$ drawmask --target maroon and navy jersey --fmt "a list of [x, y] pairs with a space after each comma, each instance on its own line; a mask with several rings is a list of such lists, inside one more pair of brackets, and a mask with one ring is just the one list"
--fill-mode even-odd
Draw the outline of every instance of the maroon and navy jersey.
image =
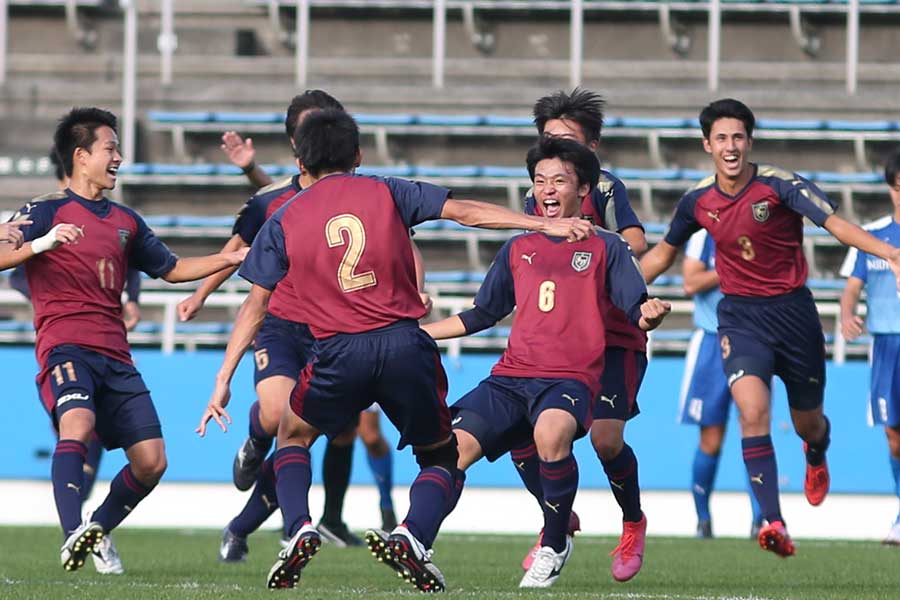
[[539, 233], [528, 233], [511, 238], [499, 251], [475, 299], [475, 306], [497, 322], [516, 309], [507, 348], [492, 370], [493, 375], [534, 378], [573, 378], [587, 385], [594, 393], [598, 392], [607, 341], [607, 319], [612, 306], [623, 312], [634, 327], [640, 319], [640, 305], [647, 299], [647, 290], [639, 269], [625, 241], [616, 234], [601, 231], [585, 240], [571, 243]]
[[[582, 215], [596, 225], [608, 230], [619, 232], [631, 227], [644, 228], [631, 207], [626, 187], [623, 182], [608, 171], [601, 170], [600, 177], [597, 185], [589, 196], [584, 199], [581, 209]], [[647, 333], [632, 325], [621, 311], [614, 309], [607, 318], [607, 345], [642, 352], [646, 352]], [[525, 212], [529, 214], [542, 215], [542, 207], [538, 205], [533, 195], [529, 192], [525, 201]]]
[[[245, 203], [238, 215], [234, 224], [233, 233], [239, 235], [244, 242], [251, 246], [265, 222], [280, 208], [299, 193], [302, 189], [299, 182], [300, 175], [298, 174], [284, 180], [276, 182], [262, 188]], [[281, 282], [273, 291], [269, 301], [268, 312], [283, 319], [289, 319], [290, 308], [295, 302], [295, 293], [291, 281], [286, 279]]]
[[419, 319], [426, 313], [417, 289], [414, 264], [408, 229], [424, 221], [440, 218], [449, 190], [430, 184], [397, 179], [340, 174], [325, 177], [301, 192], [272, 216], [261, 229], [239, 272], [246, 280], [270, 290], [288, 280], [294, 289], [294, 300], [279, 317], [307, 324], [314, 337], [321, 339], [340, 333], [359, 333], [379, 328], [404, 319]]
[[75, 344], [127, 363], [131, 364], [130, 352], [122, 319], [121, 296], [129, 267], [134, 267], [153, 277], [163, 276], [174, 268], [178, 258], [153, 233], [139, 215], [130, 209], [104, 198], [98, 201], [85, 200], [70, 190], [39, 197], [25, 205], [13, 219], [30, 219], [34, 223], [21, 228], [28, 242], [46, 234], [57, 224], [66, 223], [78, 226], [84, 235], [75, 244], [63, 245], [35, 256], [26, 262], [26, 273], [35, 315], [36, 352], [40, 365], [54, 347], [63, 344]]
[[698, 229], [705, 228], [716, 243], [716, 269], [720, 278], [720, 286], [723, 294], [753, 297], [768, 297], [788, 293], [805, 285], [808, 269], [802, 246], [804, 215], [820, 228], [838, 206], [812, 183], [797, 174], [767, 165], [753, 165], [755, 172], [749, 183], [734, 197], [719, 190], [714, 176], [704, 179], [680, 200], [665, 241], [673, 246], [682, 246]]

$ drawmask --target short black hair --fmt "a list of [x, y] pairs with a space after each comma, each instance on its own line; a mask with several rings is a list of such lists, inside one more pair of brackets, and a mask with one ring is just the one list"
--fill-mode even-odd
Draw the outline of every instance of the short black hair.
[[597, 185], [600, 174], [600, 164], [595, 154], [584, 145], [569, 139], [550, 136], [541, 136], [537, 143], [529, 149], [526, 159], [527, 168], [530, 178], [534, 182], [536, 165], [542, 160], [556, 158], [564, 162], [572, 164], [578, 178], [578, 185], [587, 184], [592, 191]]
[[54, 135], [54, 151], [59, 155], [65, 175], [71, 177], [73, 169], [73, 154], [78, 147], [90, 151], [91, 147], [96, 140], [96, 130], [104, 126], [110, 127], [117, 134], [117, 117], [112, 113], [101, 108], [90, 107], [88, 108], [74, 108], [60, 119]]
[[55, 148], [51, 148], [48, 156], [53, 169], [54, 175], [57, 181], [62, 182], [66, 176], [62, 162], [62, 160]]
[[355, 167], [359, 149], [359, 130], [354, 118], [343, 110], [333, 108], [317, 110], [304, 119], [297, 129], [293, 138], [296, 158], [300, 160], [304, 170], [314, 177], [326, 172], [349, 172]]
[[885, 179], [887, 184], [892, 187], [896, 185], [897, 176], [900, 175], [900, 146], [891, 153], [885, 163], [884, 173]]
[[733, 118], [743, 122], [748, 137], [752, 138], [755, 124], [755, 118], [753, 113], [747, 105], [735, 99], [727, 98], [713, 101], [701, 110], [699, 117], [703, 138], [708, 139], [713, 125], [718, 120], [724, 118]]
[[294, 97], [291, 102], [287, 110], [285, 121], [285, 127], [288, 137], [293, 138], [295, 132], [296, 132], [300, 115], [304, 112], [311, 109], [333, 109], [344, 110], [343, 105], [336, 99], [325, 91], [317, 89], [312, 89]]
[[556, 119], [562, 119], [571, 120], [579, 124], [586, 138], [586, 142], [599, 141], [604, 118], [605, 99], [600, 95], [584, 88], [575, 88], [570, 95], [561, 90], [537, 100], [533, 109], [534, 122], [540, 135], [544, 135], [544, 129], [547, 122]]

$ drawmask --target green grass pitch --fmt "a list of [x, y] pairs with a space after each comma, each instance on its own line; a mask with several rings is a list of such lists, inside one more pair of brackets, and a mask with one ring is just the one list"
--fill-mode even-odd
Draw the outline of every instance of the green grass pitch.
[[[518, 564], [533, 539], [520, 536], [443, 535], [438, 542], [434, 559], [446, 575], [449, 596], [461, 598], [545, 598], [756, 600], [900, 599], [900, 548], [888, 548], [872, 542], [817, 541], [799, 540], [797, 557], [785, 560], [761, 550], [751, 540], [733, 539], [699, 540], [649, 537], [643, 571], [630, 583], [620, 584], [611, 580], [608, 553], [618, 540], [578, 535], [574, 555], [557, 584], [552, 589], [519, 591], [517, 585], [522, 573]], [[0, 596], [3, 600], [64, 598], [125, 599], [272, 598], [283, 595], [307, 600], [353, 598], [389, 599], [420, 594], [369, 555], [366, 549], [339, 549], [326, 545], [304, 571], [299, 586], [295, 590], [271, 591], [264, 588], [265, 577], [275, 558], [278, 537], [269, 531], [251, 537], [251, 553], [246, 564], [224, 565], [217, 562], [218, 531], [145, 530], [124, 528], [114, 533], [127, 573], [123, 576], [98, 576], [90, 563], [75, 574], [63, 572], [58, 559], [59, 532], [53, 527], [4, 527], [0, 529]]]

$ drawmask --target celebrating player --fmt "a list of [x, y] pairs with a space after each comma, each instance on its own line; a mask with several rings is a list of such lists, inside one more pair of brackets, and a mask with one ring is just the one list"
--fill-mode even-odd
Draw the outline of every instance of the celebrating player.
[[784, 557], [794, 555], [795, 547], [787, 532], [780, 509], [776, 461], [770, 433], [770, 381], [774, 373], [785, 383], [795, 431], [804, 441], [807, 465], [804, 489], [808, 502], [816, 507], [824, 501], [830, 483], [825, 454], [829, 444], [829, 424], [823, 410], [825, 375], [825, 348], [821, 323], [811, 294], [805, 286], [808, 268], [802, 249], [803, 216], [832, 233], [839, 241], [888, 260], [892, 271], [900, 273], [900, 251], [834, 214], [835, 206], [816, 186], [792, 172], [749, 162], [755, 118], [749, 108], [735, 99], [722, 99], [707, 105], [700, 114], [704, 148], [712, 157], [716, 174], [702, 181], [680, 200], [666, 238], [643, 257], [640, 264], [649, 283], [673, 264], [679, 247], [697, 230], [705, 228], [716, 243], [716, 268], [724, 296], [717, 308], [719, 341], [727, 380], [740, 413], [743, 454], [753, 492], [768, 523], [761, 529], [758, 539], [761, 547]]
[[[279, 426], [275, 467], [277, 496], [291, 541], [269, 573], [269, 587], [294, 587], [304, 566], [319, 548], [320, 538], [309, 517], [310, 458], [308, 448], [323, 431], [330, 439], [346, 430], [365, 406], [376, 400], [401, 433], [399, 448], [412, 444], [422, 471], [410, 489], [411, 508], [403, 524], [393, 530], [387, 550], [402, 555], [408, 576], [421, 590], [443, 589], [443, 579], [419, 540], [434, 538], [457, 478], [457, 452], [445, 403], [446, 381], [435, 344], [415, 322], [427, 311], [418, 293], [408, 228], [429, 219], [448, 218], [473, 227], [539, 229], [575, 240], [590, 235], [590, 224], [573, 219], [553, 220], [525, 216], [494, 205], [448, 199], [448, 190], [427, 184], [353, 175], [349, 173], [359, 161], [359, 135], [356, 122], [343, 111], [321, 110], [306, 117], [294, 136], [304, 191], [268, 219], [253, 244], [248, 265], [240, 273], [254, 284], [242, 307], [226, 351], [222, 371], [232, 371], [260, 325], [273, 288], [284, 279], [295, 288], [296, 301], [289, 306], [291, 321], [307, 323], [318, 344], [317, 356], [304, 369]], [[201, 420], [201, 434], [210, 418], [221, 426], [229, 396], [227, 380], [220, 379]]]
[[[483, 456], [492, 462], [514, 447], [534, 443], [539, 461], [538, 473], [544, 521], [540, 546], [519, 587], [548, 587], [555, 582], [574, 548], [568, 531], [570, 515], [578, 484], [578, 467], [571, 451], [573, 440], [585, 435], [591, 426], [593, 401], [600, 392], [606, 341], [606, 319], [612, 306], [620, 309], [634, 325], [646, 330], [656, 328], [671, 308], [657, 299], [646, 301], [646, 287], [626, 243], [618, 235], [602, 230], [589, 239], [572, 244], [535, 232], [514, 237], [501, 248], [475, 299], [475, 309], [422, 327], [436, 339], [458, 337], [487, 329], [516, 309], [507, 349], [492, 370], [491, 375], [451, 407], [454, 431], [459, 442], [459, 469], [463, 471]], [[594, 153], [583, 145], [569, 140], [546, 136], [528, 152], [527, 163], [537, 203], [554, 209], [551, 218], [580, 217], [582, 203], [596, 187], [601, 168]]]
[[[608, 478], [611, 490], [623, 513], [623, 531], [619, 545], [613, 550], [612, 575], [618, 581], [627, 581], [638, 573], [642, 565], [647, 522], [641, 507], [637, 459], [632, 449], [624, 440], [625, 423], [638, 414], [637, 396], [647, 365], [645, 332], [631, 324], [623, 313], [614, 309], [606, 320], [607, 334], [601, 396], [593, 405], [593, 422], [591, 426], [591, 442]], [[604, 102], [601, 96], [585, 89], [575, 89], [571, 95], [561, 91], [538, 100], [533, 108], [534, 118], [539, 134], [573, 140], [596, 152], [602, 127]], [[580, 214], [599, 226], [621, 234], [637, 256], [647, 248], [642, 225], [631, 208], [624, 184], [608, 171], [601, 170], [597, 184], [583, 200]], [[527, 444], [509, 453], [527, 488], [542, 506], [538, 458], [533, 444]], [[526, 200], [526, 212], [551, 216], [560, 209], [553, 198], [540, 202], [529, 196]], [[543, 543], [540, 535], [537, 542], [523, 560], [523, 569], [527, 570]], [[568, 535], [573, 535], [580, 525], [573, 511]]]
[[[172, 282], [195, 280], [241, 262], [244, 252], [180, 259], [159, 241], [137, 213], [106, 198], [103, 192], [114, 187], [121, 159], [114, 114], [95, 108], [76, 108], [62, 118], [57, 127], [54, 141], [71, 184], [66, 190], [49, 194], [26, 204], [13, 220], [26, 219], [31, 223], [22, 227], [25, 243], [19, 251], [0, 246], [0, 270], [26, 262], [26, 271], [35, 313], [36, 351], [41, 370], [37, 378], [41, 398], [60, 435], [50, 469], [54, 496], [65, 539], [60, 551], [62, 566], [69, 571], [77, 570], [106, 534], [116, 527], [155, 486], [167, 467], [159, 420], [147, 389], [132, 362], [122, 317], [121, 295], [129, 263], [151, 275]], [[81, 523], [80, 509], [87, 445], [95, 432], [108, 449], [123, 447], [130, 462], [113, 479], [108, 496], [94, 513]]]
[[[895, 492], [900, 499], [900, 367], [900, 299], [890, 267], [884, 259], [851, 248], [841, 272], [848, 280], [840, 301], [842, 333], [847, 340], [855, 340], [862, 332], [863, 321], [855, 314], [862, 289], [866, 288], [867, 317], [866, 325], [873, 338], [871, 353], [871, 370], [869, 404], [869, 423], [883, 425], [889, 448], [889, 457]], [[884, 172], [894, 212], [866, 227], [873, 236], [895, 246], [900, 238], [900, 150], [895, 150], [886, 163]], [[900, 513], [883, 543], [890, 545], [900, 545]]]
[[[719, 277], [715, 270], [715, 246], [704, 229], [694, 234], [688, 242], [682, 266], [685, 293], [693, 296], [694, 304], [693, 318], [696, 329], [691, 339], [686, 358], [686, 365], [681, 391], [679, 417], [679, 423], [700, 425], [700, 440], [693, 460], [691, 488], [698, 520], [696, 536], [700, 538], [713, 538], [709, 501], [712, 492], [732, 399], [725, 376], [716, 332], [718, 324], [716, 308], [722, 296], [719, 286]], [[756, 539], [762, 525], [757, 502], [751, 492], [752, 519], [751, 538]]]

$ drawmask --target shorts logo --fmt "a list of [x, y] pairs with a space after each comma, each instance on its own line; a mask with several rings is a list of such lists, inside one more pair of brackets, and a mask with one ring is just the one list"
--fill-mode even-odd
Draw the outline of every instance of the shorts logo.
[[564, 393], [560, 396], [564, 399], [570, 401], [573, 407], [574, 407], [579, 400], [578, 398], [565, 393]]
[[90, 399], [90, 395], [79, 393], [72, 393], [61, 396], [57, 401], [57, 406], [60, 406], [69, 401], [74, 400], [86, 401]]
[[584, 272], [590, 265], [592, 256], [592, 252], [584, 252], [580, 251], [574, 253], [571, 264], [572, 268], [577, 272]]
[[761, 223], [767, 221], [770, 215], [769, 208], [769, 204], [767, 201], [763, 201], [753, 204], [752, 205], [752, 210], [753, 216], [756, 221]]
[[601, 402], [604, 402], [609, 404], [611, 408], [615, 408], [615, 404], [614, 404], [616, 397], [617, 399], [617, 394], [615, 394], [611, 397], [606, 396], [601, 394], [599, 398]]
[[130, 231], [125, 229], [118, 229], [118, 233], [120, 246], [123, 250], [127, 246], [130, 236]]
[[720, 339], [721, 354], [723, 360], [727, 359], [731, 353], [731, 346], [729, 337], [727, 335], [723, 335]]
[[456, 425], [462, 421], [462, 417], [460, 416], [458, 416], [451, 421], [451, 425]]
[[745, 370], [741, 369], [729, 375], [727, 382], [729, 387], [734, 384], [734, 382], [745, 375]]

